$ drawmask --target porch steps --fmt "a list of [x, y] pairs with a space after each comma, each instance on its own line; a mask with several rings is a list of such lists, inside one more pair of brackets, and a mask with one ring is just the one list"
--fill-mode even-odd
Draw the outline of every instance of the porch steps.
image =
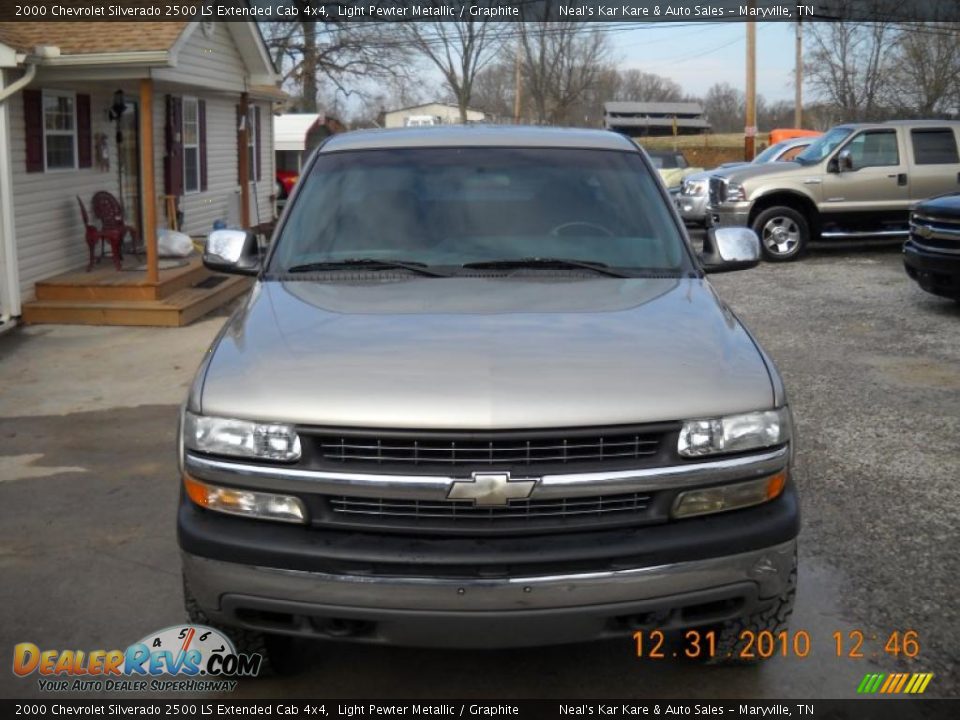
[[145, 272], [116, 271], [108, 259], [89, 273], [82, 270], [60, 275], [37, 282], [35, 286], [36, 299], [40, 301], [62, 301], [85, 302], [110, 301], [146, 301], [163, 299], [181, 290], [193, 287], [211, 274], [202, 264], [198, 258], [192, 258], [186, 266], [161, 270], [159, 284], [146, 283]]
[[[184, 286], [185, 281], [177, 277], [172, 292], [166, 282], [160, 289], [164, 296], [156, 299], [126, 299], [121, 292], [112, 298], [99, 295], [106, 286], [92, 287], [78, 287], [64, 291], [66, 295], [51, 299], [40, 299], [40, 284], [36, 285], [38, 299], [24, 304], [22, 319], [28, 324], [118, 325], [175, 327], [187, 325], [246, 292], [252, 285], [252, 278], [233, 276], [215, 276], [204, 270], [192, 278], [192, 283]], [[129, 290], [131, 286], [125, 286], [121, 290]]]

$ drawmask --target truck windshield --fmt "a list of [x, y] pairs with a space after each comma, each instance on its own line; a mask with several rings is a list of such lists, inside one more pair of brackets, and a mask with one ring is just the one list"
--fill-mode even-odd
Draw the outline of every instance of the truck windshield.
[[794, 159], [804, 165], [816, 164], [825, 158], [852, 133], [852, 129], [847, 127], [838, 127], [832, 129], [822, 136], [813, 141], [809, 147]]
[[457, 270], [467, 264], [526, 259], [563, 259], [593, 263], [635, 274], [679, 274], [693, 269], [683, 238], [653, 176], [638, 153], [603, 150], [538, 148], [430, 148], [369, 149], [320, 154], [302, 185], [277, 240], [267, 273], [285, 274], [294, 268], [330, 266], [380, 260]]

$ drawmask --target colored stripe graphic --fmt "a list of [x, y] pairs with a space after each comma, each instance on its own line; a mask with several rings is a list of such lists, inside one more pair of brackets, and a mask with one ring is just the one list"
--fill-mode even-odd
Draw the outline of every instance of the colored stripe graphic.
[[909, 694], [920, 694], [924, 692], [932, 679], [934, 673], [895, 673], [891, 674], [879, 673], [867, 673], [863, 678], [855, 691], [860, 694], [896, 694], [900, 693]]

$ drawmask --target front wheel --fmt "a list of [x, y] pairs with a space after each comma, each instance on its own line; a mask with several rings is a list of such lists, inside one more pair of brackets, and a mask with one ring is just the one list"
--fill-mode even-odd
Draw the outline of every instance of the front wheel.
[[784, 206], [775, 206], [760, 212], [753, 222], [752, 227], [760, 239], [762, 254], [767, 261], [784, 262], [796, 259], [806, 248], [810, 239], [810, 224], [802, 213], [790, 207]]

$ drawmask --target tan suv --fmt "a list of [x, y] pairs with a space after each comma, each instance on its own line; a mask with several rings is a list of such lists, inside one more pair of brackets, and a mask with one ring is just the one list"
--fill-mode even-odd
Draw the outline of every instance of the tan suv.
[[845, 239], [907, 236], [909, 231], [909, 207], [918, 200], [960, 189], [959, 122], [920, 120], [836, 126], [813, 143], [792, 162], [747, 167], [710, 178], [708, 223], [717, 226], [748, 226], [760, 236], [764, 258], [774, 261], [788, 261], [800, 256], [811, 239]]

